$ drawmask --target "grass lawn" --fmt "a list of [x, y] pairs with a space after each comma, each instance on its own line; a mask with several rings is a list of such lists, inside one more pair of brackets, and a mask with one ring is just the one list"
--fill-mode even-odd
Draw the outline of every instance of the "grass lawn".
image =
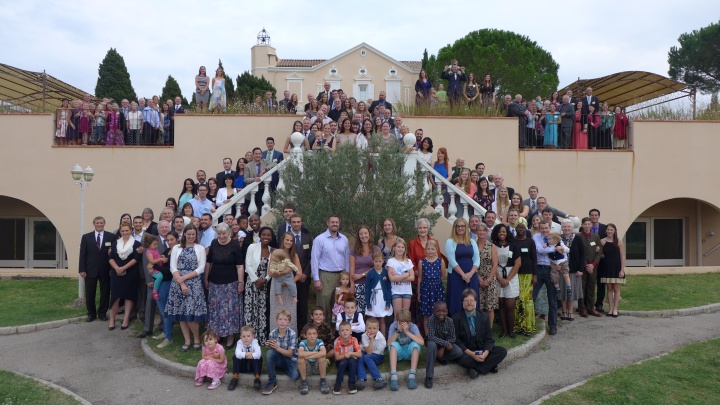
[[33, 380], [4, 370], [0, 370], [0, 403], [4, 405], [25, 404], [42, 404], [65, 405], [75, 405], [80, 403], [75, 399], [59, 391], [41, 384]]
[[73, 301], [77, 298], [77, 279], [61, 278], [51, 278], [49, 279], [30, 280], [6, 279], [0, 280], [0, 327], [21, 325], [38, 323], [76, 317], [85, 315], [86, 308], [72, 308]]
[[[173, 329], [173, 344], [162, 349], [156, 347], [162, 340], [147, 339], [152, 350], [159, 355], [171, 361], [185, 365], [196, 367], [201, 356], [199, 351], [193, 351], [192, 348], [186, 352], [180, 352], [179, 350], [184, 341], [178, 325]], [[525, 343], [532, 338], [518, 334], [515, 339], [505, 338], [499, 340], [500, 329], [499, 324], [495, 324], [494, 329], [496, 341], [496, 345], [502, 346], [508, 349], [521, 345]], [[389, 372], [389, 358], [386, 349], [385, 360], [379, 367], [380, 372]], [[425, 369], [425, 349], [423, 346], [420, 358], [418, 368]], [[228, 358], [228, 370], [231, 371], [231, 364], [234, 353], [234, 349], [225, 351]], [[409, 361], [404, 361], [399, 363], [398, 371], [409, 369]], [[336, 369], [334, 363], [328, 367], [328, 373], [336, 373]], [[142, 327], [136, 326], [137, 334], [142, 331]], [[265, 364], [263, 361], [263, 374], [266, 374]], [[262, 347], [264, 357], [266, 349]]]
[[549, 399], [545, 404], [607, 404], [716, 404], [720, 403], [720, 390], [718, 386], [720, 379], [720, 338], [690, 345], [673, 352], [666, 356], [614, 370], [608, 374], [594, 378], [579, 387]]
[[644, 275], [628, 276], [626, 285], [621, 286], [621, 293], [622, 300], [619, 306], [620, 310], [660, 310], [696, 307], [720, 302], [720, 273], [673, 275]]

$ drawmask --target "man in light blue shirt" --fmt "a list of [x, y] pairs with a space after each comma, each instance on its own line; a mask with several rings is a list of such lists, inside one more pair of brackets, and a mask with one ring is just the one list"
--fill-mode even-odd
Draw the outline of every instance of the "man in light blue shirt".
[[209, 247], [212, 242], [217, 236], [215, 231], [212, 225], [213, 220], [211, 214], [206, 213], [201, 216], [200, 221], [200, 226], [198, 238], [200, 244], [204, 246], [206, 250], [206, 254]]
[[142, 109], [143, 122], [142, 135], [143, 145], [151, 145], [155, 143], [155, 136], [157, 131], [160, 127], [160, 123], [158, 111], [154, 109], [152, 105], [153, 103], [151, 100], [146, 107]]
[[194, 199], [190, 200], [190, 204], [193, 206], [194, 216], [200, 218], [204, 214], [211, 214], [214, 210], [213, 203], [205, 197], [207, 196], [208, 186], [204, 184], [198, 186], [198, 199]]
[[349, 249], [348, 240], [344, 235], [339, 232], [340, 221], [339, 217], [335, 215], [330, 215], [327, 221], [328, 229], [323, 233], [315, 238], [312, 246], [311, 263], [311, 272], [314, 282], [314, 286], [317, 292], [317, 305], [322, 307], [326, 317], [329, 319], [331, 306], [330, 301], [335, 288], [337, 286], [340, 273], [344, 271], [349, 271]]
[[548, 320], [549, 334], [554, 336], [557, 332], [557, 305], [556, 290], [550, 276], [550, 261], [548, 254], [555, 250], [560, 252], [564, 252], [563, 246], [558, 245], [557, 247], [549, 246], [548, 241], [548, 236], [550, 233], [550, 223], [546, 220], [542, 220], [539, 225], [540, 233], [534, 235], [533, 238], [536, 246], [537, 256], [537, 267], [536, 271], [533, 275], [533, 299], [535, 300], [542, 286], [546, 286], [549, 309]]

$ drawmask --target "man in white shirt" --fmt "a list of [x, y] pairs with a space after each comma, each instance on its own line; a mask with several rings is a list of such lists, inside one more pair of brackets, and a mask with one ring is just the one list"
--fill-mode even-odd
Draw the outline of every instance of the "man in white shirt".
[[551, 209], [546, 207], [542, 211], [542, 219], [550, 224], [550, 232], [553, 233], [558, 233], [558, 234], [562, 233], [561, 226], [561, 225], [557, 223], [552, 221], [553, 217], [553, 213]]

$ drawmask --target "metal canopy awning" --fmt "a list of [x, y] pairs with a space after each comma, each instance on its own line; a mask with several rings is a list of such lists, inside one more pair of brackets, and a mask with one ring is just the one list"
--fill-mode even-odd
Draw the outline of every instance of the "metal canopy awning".
[[45, 112], [51, 112], [60, 107], [63, 97], [70, 100], [77, 99], [82, 100], [87, 92], [79, 89], [43, 72], [32, 72], [4, 64], [0, 64], [0, 101], [6, 107], [16, 107], [18, 111]]
[[580, 79], [558, 91], [561, 96], [569, 90], [573, 90], [573, 96], [578, 98], [585, 94], [585, 89], [590, 86], [593, 90], [593, 95], [598, 97], [601, 102], [607, 102], [611, 107], [619, 105], [625, 108], [627, 112], [635, 111], [655, 105], [686, 97], [695, 97], [695, 88], [691, 85], [676, 81], [657, 74], [641, 71], [625, 71], [593, 79]]

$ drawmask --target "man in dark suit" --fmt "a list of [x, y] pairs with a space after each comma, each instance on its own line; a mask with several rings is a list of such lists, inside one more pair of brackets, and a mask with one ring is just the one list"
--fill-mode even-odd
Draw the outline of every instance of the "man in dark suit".
[[269, 113], [273, 113], [277, 112], [278, 108], [277, 102], [272, 98], [272, 91], [268, 90], [265, 93], [265, 99], [263, 103], [263, 108], [265, 112]]
[[314, 97], [310, 92], [309, 94], [308, 92], [307, 97], [308, 102], [306, 103], [304, 107], [304, 111], [309, 111], [311, 106], [311, 103], [314, 98]]
[[278, 104], [280, 108], [280, 112], [284, 112], [288, 111], [287, 107], [290, 102], [290, 93], [287, 89], [284, 92], [284, 98], [279, 101]]
[[573, 98], [573, 92], [572, 90], [568, 90], [566, 93], [567, 97], [568, 95], [569, 102], [573, 107], [574, 109], [577, 105], [577, 100], [574, 96]]
[[477, 297], [475, 291], [467, 288], [462, 294], [462, 304], [464, 310], [454, 315], [453, 319], [456, 336], [456, 343], [463, 352], [462, 357], [456, 361], [461, 366], [466, 369], [468, 376], [472, 379], [477, 378], [480, 374], [484, 375], [490, 372], [498, 373], [498, 364], [507, 356], [507, 350], [500, 346], [496, 346], [493, 338], [488, 315], [476, 309], [477, 303]]
[[236, 172], [232, 168], [232, 159], [227, 157], [223, 159], [223, 171], [217, 173], [215, 177], [218, 183], [218, 187], [225, 187], [224, 179], [228, 175], [232, 176], [233, 180], [236, 176]]
[[514, 188], [504, 185], [504, 178], [501, 173], [498, 172], [493, 178], [493, 182], [495, 186], [494, 191], [493, 189], [495, 201], [497, 201], [499, 189], [502, 187], [506, 187], [506, 188], [508, 192], [508, 198], [511, 199], [515, 192]]
[[307, 117], [303, 119], [303, 132], [302, 130], [303, 135], [307, 138], [310, 150], [313, 146], [316, 138], [316, 136], [315, 132], [311, 130], [311, 120]]
[[174, 120], [176, 114], [184, 114], [185, 111], [182, 105], [182, 101], [181, 97], [177, 96], [174, 100], [174, 104], [169, 110], [170, 123], [169, 132], [169, 144], [174, 146], [174, 127], [175, 125]]
[[[608, 226], [599, 222], [600, 212], [598, 208], [594, 208], [589, 211], [589, 216], [591, 223], [590, 233], [598, 235], [600, 239], [607, 237], [606, 231]], [[604, 313], [603, 304], [606, 292], [605, 283], [602, 283], [600, 277], [596, 277], [597, 293], [597, 297], [595, 303], [595, 310], [600, 313]]]
[[[102, 216], [94, 217], [93, 224], [95, 230], [82, 236], [81, 240], [79, 262], [79, 274], [85, 281], [87, 317], [86, 321], [91, 322], [97, 318], [104, 321], [108, 319], [106, 314], [109, 307], [110, 291], [110, 267], [109, 263], [110, 251], [116, 240], [116, 235], [109, 232], [104, 232], [105, 220]], [[96, 310], [96, 294], [98, 281], [100, 285], [100, 303]]]
[[128, 114], [130, 111], [130, 102], [126, 99], [121, 100], [121, 107], [119, 113], [119, 130], [122, 131], [125, 142], [125, 144], [129, 144], [128, 139]]
[[593, 91], [591, 87], [587, 87], [585, 91], [585, 95], [579, 100], [583, 102], [581, 111], [582, 115], [586, 118], [589, 113], [589, 108], [591, 104], [598, 113], [600, 110], [600, 106], [599, 101], [597, 97], [592, 95], [592, 91]]
[[317, 96], [317, 100], [320, 101], [323, 95], [326, 94], [328, 95], [328, 102], [330, 102], [330, 97], [331, 92], [330, 90], [331, 86], [329, 82], [325, 82], [324, 85], [324, 91], [319, 92]]
[[[303, 225], [302, 218], [299, 214], [295, 213], [290, 216], [291, 232], [295, 240], [295, 243], [301, 267], [302, 274], [296, 283], [297, 293], [297, 314], [298, 320], [297, 324], [299, 329], [307, 323], [308, 319], [308, 301], [310, 284], [312, 279], [311, 274], [311, 256], [313, 239]], [[277, 238], [281, 241], [283, 239]]]
[[519, 94], [517, 94], [514, 101], [509, 105], [506, 115], [508, 117], [514, 117], [518, 119], [519, 147], [524, 148], [528, 146], [528, 141], [526, 138], [525, 133], [526, 133], [525, 129], [527, 125], [527, 110], [526, 106], [522, 104], [522, 96]]
[[[140, 269], [141, 275], [144, 275], [144, 279], [146, 286], [146, 296], [144, 322], [144, 327], [143, 332], [137, 338], [144, 338], [153, 335], [154, 320], [157, 304], [153, 296], [153, 287], [154, 279], [148, 268], [148, 264], [147, 254], [142, 254], [142, 263]], [[170, 222], [162, 220], [158, 224], [158, 243], [157, 250], [161, 255], [165, 255], [169, 258], [168, 246], [166, 238], [171, 229]], [[172, 276], [169, 272], [169, 265], [167, 265], [167, 273], [163, 270], [163, 282], [168, 282], [172, 280]], [[164, 267], [158, 264], [157, 268]]]
[[379, 99], [372, 102], [370, 106], [369, 111], [372, 113], [375, 109], [377, 106], [382, 105], [392, 113], [392, 107], [391, 103], [387, 102], [386, 99], [386, 94], [384, 91], [380, 91], [379, 94]]
[[[198, 170], [196, 173], [196, 177], [197, 181], [194, 185], [193, 190], [195, 194], [197, 194], [199, 186], [204, 184], [205, 185], [209, 187], [207, 183], [207, 179], [206, 172], [203, 170]], [[181, 208], [183, 207], [178, 207]]]
[[[266, 142], [267, 150], [262, 152], [262, 159], [266, 162], [266, 166], [270, 169], [278, 164], [283, 160], [284, 156], [282, 152], [274, 149], [275, 142], [273, 137], [267, 137]], [[271, 187], [271, 191], [275, 191], [276, 188], [279, 181], [279, 173], [277, 170], [272, 176]]]
[[529, 213], [527, 219], [532, 219], [533, 216], [538, 213], [538, 204], [537, 202], [539, 190], [538, 187], [533, 185], [529, 187], [528, 192], [529, 198], [523, 200], [523, 205], [528, 206], [529, 208]]
[[[296, 212], [296, 208], [294, 204], [290, 203], [286, 203], [283, 207], [283, 217], [285, 218], [285, 222], [279, 224], [276, 233], [278, 242], [282, 241], [282, 238], [285, 233], [291, 231], [291, 218]], [[303, 225], [301, 229], [301, 233], [310, 233]]]
[[453, 59], [450, 65], [445, 68], [441, 75], [442, 79], [448, 80], [447, 95], [452, 109], [457, 106], [463, 93], [462, 82], [466, 81], [465, 68], [463, 67], [458, 67], [458, 60]]
[[561, 121], [558, 136], [558, 147], [562, 149], [569, 149], [571, 145], [572, 128], [574, 124], [575, 110], [574, 106], [570, 102], [570, 97], [566, 95], [562, 98], [563, 102], [560, 106], [557, 112], [560, 114]]

